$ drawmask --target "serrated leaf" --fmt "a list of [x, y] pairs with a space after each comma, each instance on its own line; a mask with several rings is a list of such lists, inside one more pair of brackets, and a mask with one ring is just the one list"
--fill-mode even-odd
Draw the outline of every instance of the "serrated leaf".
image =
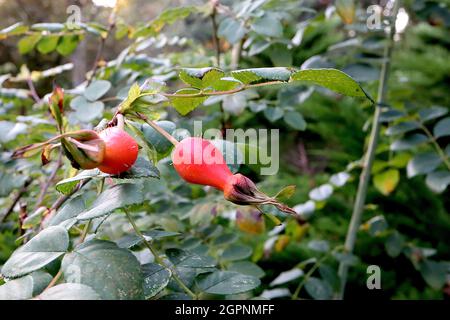
[[426, 259], [421, 263], [420, 268], [421, 274], [428, 285], [437, 290], [441, 289], [446, 283], [446, 275], [448, 271], [445, 263], [433, 261]]
[[390, 150], [395, 151], [399, 151], [408, 150], [416, 147], [428, 141], [428, 137], [423, 134], [414, 134], [407, 136], [394, 141], [390, 146]]
[[166, 250], [166, 254], [169, 259], [174, 265], [178, 267], [193, 268], [210, 268], [216, 266], [215, 262], [212, 258], [207, 256], [199, 255], [183, 250], [173, 248]]
[[58, 53], [64, 56], [68, 56], [69, 55], [76, 49], [78, 44], [80, 40], [78, 36], [74, 35], [70, 36], [65, 36], [61, 37], [56, 49]]
[[[146, 141], [151, 144], [158, 153], [158, 154], [165, 155], [173, 148], [173, 144], [169, 140], [163, 136], [146, 123], [142, 125], [142, 131]], [[175, 131], [176, 127], [175, 123], [168, 121], [157, 121], [155, 123], [171, 135]]]
[[305, 289], [307, 292], [313, 299], [318, 300], [327, 300], [332, 298], [332, 295], [333, 291], [330, 285], [326, 282], [318, 278], [314, 277], [310, 277], [306, 282], [305, 285]]
[[21, 54], [25, 54], [29, 52], [34, 48], [41, 38], [41, 35], [39, 34], [32, 34], [34, 35], [27, 36], [21, 39], [18, 43], [18, 49], [20, 53]]
[[119, 184], [112, 187], [101, 193], [94, 202], [90, 208], [90, 209], [84, 212], [77, 216], [77, 220], [87, 220], [104, 216], [108, 214], [117, 209], [125, 207], [130, 205], [142, 203], [144, 201], [142, 191], [140, 185], [128, 183]]
[[236, 261], [245, 259], [251, 256], [253, 250], [250, 246], [233, 244], [232, 245], [225, 249], [221, 256], [221, 260], [226, 261]]
[[228, 18], [223, 19], [219, 25], [218, 30], [218, 37], [224, 37], [230, 44], [234, 44], [241, 40], [245, 35], [248, 31], [243, 22], [235, 19], [227, 17]]
[[295, 111], [287, 111], [284, 115], [284, 121], [292, 128], [296, 130], [303, 131], [307, 128], [307, 124], [303, 117], [299, 112]]
[[35, 299], [40, 300], [100, 300], [100, 297], [94, 289], [87, 285], [75, 283], [63, 283], [50, 288], [46, 290], [40, 295]]
[[179, 76], [182, 81], [191, 86], [195, 88], [202, 89], [210, 87], [213, 87], [215, 83], [219, 81], [224, 75], [223, 71], [217, 68], [211, 67], [205, 68], [185, 68], [181, 69]]
[[282, 118], [284, 114], [284, 112], [282, 108], [276, 107], [270, 107], [272, 108], [267, 108], [263, 110], [264, 115], [270, 122], [274, 122]]
[[46, 35], [41, 38], [37, 44], [36, 48], [39, 52], [43, 54], [47, 54], [55, 50], [58, 44], [59, 38], [59, 36], [51, 35]]
[[326, 88], [338, 93], [349, 96], [356, 97], [366, 97], [372, 100], [365, 92], [359, 84], [348, 75], [341, 71], [336, 69], [307, 69], [294, 72], [291, 77], [291, 81], [296, 81], [309, 82]]
[[245, 84], [251, 84], [267, 82], [272, 81], [278, 81], [285, 82], [289, 81], [292, 73], [291, 69], [283, 67], [274, 67], [272, 68], [263, 68], [245, 69], [233, 71], [231, 73], [232, 77], [236, 79]]
[[158, 264], [153, 263], [149, 263], [142, 266], [144, 277], [144, 293], [145, 299], [150, 299], [156, 295], [167, 286], [172, 275], [171, 271]]
[[426, 183], [428, 187], [432, 190], [437, 193], [441, 193], [446, 190], [446, 189], [450, 183], [450, 172], [441, 170], [429, 173], [426, 178]]
[[256, 264], [252, 262], [248, 261], [238, 261], [231, 264], [228, 269], [229, 271], [233, 271], [238, 272], [242, 274], [252, 276], [257, 278], [261, 278], [265, 276], [265, 271]]
[[81, 180], [92, 178], [100, 175], [101, 174], [99, 170], [97, 169], [94, 169], [90, 170], [84, 170], [82, 171], [77, 175], [73, 177], [62, 180], [57, 183], [55, 187], [57, 191], [58, 191], [64, 194], [70, 194]]
[[108, 92], [111, 87], [111, 83], [109, 81], [105, 80], [95, 80], [85, 89], [84, 93], [83, 93], [85, 98], [90, 101], [95, 101], [102, 97], [102, 96]]
[[391, 136], [399, 134], [401, 134], [417, 129], [420, 127], [419, 123], [418, 123], [414, 121], [404, 121], [406, 122], [401, 122], [388, 128], [386, 131], [386, 135]]
[[285, 201], [289, 199], [294, 195], [296, 190], [296, 186], [294, 185], [290, 185], [285, 187], [277, 193], [274, 197], [276, 199], [281, 202]]
[[403, 249], [405, 243], [405, 239], [404, 238], [401, 234], [396, 231], [395, 231], [391, 234], [390, 234], [386, 240], [385, 245], [386, 250], [389, 256], [394, 258], [400, 255]]
[[54, 226], [58, 225], [63, 227], [68, 230], [77, 222], [76, 217], [82, 212], [86, 209], [86, 205], [82, 195], [79, 195], [74, 197], [67, 201], [65, 205], [59, 210], [53, 216], [48, 223], [48, 226]]
[[246, 292], [256, 288], [260, 285], [260, 281], [258, 278], [230, 271], [216, 271], [200, 278], [197, 282], [198, 287], [203, 291], [207, 293], [223, 295], [238, 294], [236, 293]]
[[63, 260], [61, 266], [66, 281], [70, 283], [78, 283], [90, 286], [95, 290], [102, 299], [112, 300], [141, 299], [143, 298], [143, 283], [144, 279], [139, 262], [131, 252], [125, 249], [120, 249], [114, 242], [99, 240], [91, 240], [80, 245], [72, 252], [66, 255]]
[[140, 86], [136, 83], [134, 83], [130, 88], [128, 92], [127, 98], [120, 104], [119, 108], [120, 112], [125, 113], [130, 109], [133, 103], [134, 102], [138, 99], [141, 93], [141, 91]]
[[426, 122], [430, 120], [435, 119], [447, 114], [448, 112], [448, 108], [438, 106], [434, 106], [429, 108], [420, 110], [418, 113], [420, 118], [422, 122]]
[[37, 270], [45, 266], [62, 255], [67, 251], [69, 244], [69, 238], [67, 230], [59, 226], [52, 226], [43, 230], [28, 242], [14, 252], [3, 266], [1, 270], [4, 277], [11, 278], [16, 278], [27, 274]]
[[271, 287], [287, 283], [297, 279], [302, 276], [304, 275], [304, 271], [298, 268], [295, 268], [284, 272], [281, 272], [270, 284]]
[[408, 162], [407, 169], [407, 173], [408, 179], [418, 175], [429, 173], [433, 171], [441, 164], [442, 160], [439, 155], [434, 152], [425, 152], [427, 153], [422, 153], [415, 156]]
[[255, 32], [264, 36], [273, 37], [283, 37], [283, 27], [279, 19], [274, 15], [269, 14], [271, 13], [266, 13], [263, 17], [256, 19], [256, 21], [251, 24], [251, 27]]
[[12, 280], [11, 280], [0, 286], [0, 300], [22, 300], [29, 299], [38, 294], [45, 289], [52, 279], [51, 275], [45, 272], [40, 271], [36, 271], [24, 277]]
[[[128, 235], [115, 241], [116, 243], [119, 247], [128, 249], [136, 246], [142, 243], [143, 239], [137, 235], [133, 234], [134, 235]], [[168, 237], [171, 237], [179, 235], [179, 233], [166, 231], [162, 230], [151, 230], [149, 231], [142, 232], [142, 233], [149, 241], [158, 240]]]
[[433, 132], [435, 138], [438, 138], [450, 135], [450, 117], [446, 117], [446, 118], [440, 120], [435, 126]]
[[394, 169], [392, 169], [376, 174], [374, 177], [374, 184], [377, 189], [384, 195], [388, 195], [393, 191], [394, 191], [400, 179], [400, 174], [398, 170]]
[[[173, 106], [181, 115], [185, 115], [192, 111], [204, 102], [208, 97], [175, 97], [170, 98]], [[192, 88], [185, 88], [179, 90], [174, 93], [177, 94], [190, 94], [188, 95], [197, 94], [200, 92], [198, 89]]]

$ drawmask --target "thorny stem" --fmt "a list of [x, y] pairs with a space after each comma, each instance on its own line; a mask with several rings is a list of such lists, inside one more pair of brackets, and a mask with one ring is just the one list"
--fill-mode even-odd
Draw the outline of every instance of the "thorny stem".
[[269, 82], [260, 83], [254, 84], [242, 85], [234, 89], [223, 91], [214, 91], [208, 92], [200, 91], [199, 93], [191, 94], [185, 94], [165, 93], [161, 93], [163, 96], [171, 98], [175, 97], [182, 98], [190, 98], [207, 97], [212, 96], [232, 94], [240, 92], [248, 89], [253, 88], [272, 85], [282, 84], [285, 82], [279, 81], [271, 81]]
[[146, 246], [150, 251], [154, 257], [156, 262], [165, 268], [171, 270], [173, 278], [184, 291], [190, 296], [194, 299], [198, 299], [197, 298], [196, 294], [191, 291], [178, 276], [176, 271], [172, 268], [169, 267], [159, 255], [158, 251], [151, 244], [140, 231], [131, 215], [127, 209], [123, 208], [123, 210], [137, 235], [141, 238]]
[[175, 138], [162, 128], [159, 126], [154, 122], [144, 115], [140, 113], [136, 113], [139, 118], [143, 120], [148, 124], [155, 130], [163, 136], [168, 140], [175, 146], [179, 143]]
[[104, 37], [101, 37], [97, 52], [92, 69], [91, 68], [92, 71], [89, 77], [87, 83], [86, 87], [87, 86], [92, 82], [99, 67], [99, 63], [102, 56], [105, 44], [107, 39], [111, 33], [115, 26], [117, 3], [116, 5], [113, 9], [109, 17], [109, 21], [108, 28]]
[[211, 15], [211, 19], [213, 28], [212, 27], [213, 35], [213, 42], [215, 47], [216, 53], [216, 63], [219, 68], [220, 68], [220, 54], [221, 56], [220, 41], [218, 35], [218, 27], [216, 19], [217, 10], [216, 8], [220, 1], [216, 0], [211, 0], [211, 5], [213, 6]]
[[[357, 235], [362, 219], [370, 176], [377, 146], [380, 130], [380, 123], [381, 107], [384, 103], [386, 95], [390, 63], [393, 47], [393, 37], [395, 34], [395, 25], [391, 20], [390, 33], [384, 51], [384, 57], [381, 70], [378, 90], [377, 101], [373, 118], [372, 128], [369, 140], [368, 148], [364, 158], [363, 168], [361, 173], [357, 192], [351, 219], [347, 233], [344, 248], [345, 252], [352, 253], [354, 249]], [[342, 261], [339, 266], [338, 274], [341, 280], [341, 286], [340, 291], [337, 296], [338, 299], [343, 299], [347, 280], [349, 265]], [[397, 15], [399, 7], [399, 0], [394, 2], [391, 18], [395, 19]]]
[[40, 195], [39, 193], [38, 199], [35, 206], [36, 210], [41, 205], [48, 190], [50, 186], [55, 178], [58, 171], [62, 164], [62, 151], [60, 151], [58, 158], [58, 160], [54, 168], [45, 184], [41, 190]]

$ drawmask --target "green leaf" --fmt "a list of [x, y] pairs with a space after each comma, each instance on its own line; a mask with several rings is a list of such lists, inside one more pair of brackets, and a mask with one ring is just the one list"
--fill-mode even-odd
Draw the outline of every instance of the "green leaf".
[[236, 233], [225, 233], [227, 234], [223, 234], [214, 239], [213, 244], [213, 245], [220, 246], [224, 246], [230, 244], [234, 242], [238, 239], [238, 237]]
[[[187, 114], [192, 111], [204, 102], [208, 97], [171, 97], [170, 99], [172, 103], [174, 108], [183, 116]], [[174, 93], [177, 94], [197, 94], [201, 92], [198, 89], [192, 88], [185, 88], [179, 90]]]
[[134, 102], [138, 99], [141, 93], [141, 91], [140, 87], [138, 83], [134, 83], [130, 88], [128, 92], [127, 98], [121, 103], [119, 108], [120, 112], [124, 113], [128, 111], [131, 107], [133, 103]]
[[131, 169], [118, 175], [112, 176], [116, 179], [125, 180], [134, 180], [142, 178], [159, 178], [159, 171], [149, 160], [142, 156], [138, 156], [137, 160], [133, 165]]
[[100, 171], [96, 169], [91, 169], [93, 170], [84, 170], [82, 171], [77, 175], [73, 177], [62, 180], [56, 184], [55, 189], [56, 187], [56, 190], [66, 195], [71, 193], [80, 181], [86, 179], [94, 177], [100, 175]]
[[161, 13], [161, 14], [149, 23], [143, 27], [139, 28], [136, 32], [132, 34], [132, 38], [155, 36], [161, 31], [164, 26], [168, 24], [170, 25], [174, 23], [179, 20], [183, 19], [187, 17], [192, 13], [199, 11], [196, 7], [192, 6], [187, 6], [185, 7], [180, 7], [170, 8]]
[[416, 147], [428, 141], [428, 137], [423, 134], [412, 134], [394, 141], [390, 146], [390, 150], [395, 151], [399, 151], [408, 150]]
[[226, 39], [230, 44], [234, 44], [240, 41], [245, 35], [248, 31], [243, 22], [237, 20], [233, 18], [225, 18], [220, 22], [218, 29], [218, 36], [226, 38]]
[[274, 122], [282, 118], [284, 114], [284, 110], [282, 108], [276, 107], [270, 107], [272, 108], [267, 108], [263, 110], [264, 115], [270, 122]]
[[96, 101], [92, 102], [88, 101], [84, 96], [78, 96], [70, 101], [70, 105], [75, 111], [75, 116], [79, 121], [84, 122], [90, 122], [97, 118], [99, 118], [103, 115], [104, 107], [104, 103], [100, 101]]
[[15, 251], [1, 269], [3, 276], [7, 278], [16, 278], [27, 274], [42, 268], [65, 253], [69, 246], [69, 238], [67, 230], [59, 226], [52, 226], [43, 230], [24, 245]]
[[[142, 243], [143, 241], [141, 237], [135, 234], [131, 234], [133, 235], [128, 235], [119, 239], [115, 241], [116, 243], [119, 247], [129, 249], [134, 247]], [[151, 231], [142, 232], [143, 235], [150, 241], [159, 240], [167, 237], [171, 237], [179, 235], [179, 233], [160, 230], [149, 230]]]
[[85, 89], [84, 93], [84, 97], [90, 101], [95, 101], [97, 100], [107, 93], [111, 87], [111, 83], [109, 81], [105, 80], [97, 80], [93, 82]]
[[179, 76], [182, 81], [187, 84], [195, 88], [202, 89], [206, 88], [211, 87], [223, 77], [225, 73], [221, 70], [217, 68], [209, 67], [204, 68], [185, 68], [181, 69]]
[[280, 285], [285, 284], [294, 280], [295, 280], [304, 275], [304, 271], [298, 268], [296, 268], [283, 272], [281, 272], [270, 284], [271, 287]]
[[64, 56], [68, 56], [69, 55], [76, 49], [79, 42], [79, 37], [75, 35], [71, 35], [73, 36], [65, 36], [61, 37], [56, 49], [58, 53]]
[[64, 29], [64, 25], [60, 23], [36, 23], [31, 26], [31, 29], [39, 31], [43, 31], [58, 32], [63, 30]]
[[325, 252], [329, 251], [330, 247], [329, 242], [325, 240], [312, 240], [308, 243], [307, 247], [312, 250], [319, 252]]
[[47, 54], [55, 50], [56, 50], [58, 44], [59, 36], [50, 35], [46, 35], [41, 38], [37, 44], [37, 50], [43, 54]]
[[97, 292], [102, 299], [112, 300], [143, 299], [143, 282], [144, 280], [140, 264], [134, 255], [128, 250], [119, 248], [115, 243], [109, 241], [97, 240], [91, 240], [80, 245], [72, 252], [66, 255], [62, 262], [61, 268], [64, 274], [65, 280], [70, 283], [78, 283], [90, 286]]
[[23, 22], [18, 22], [8, 27], [1, 30], [0, 31], [0, 39], [4, 38], [7, 36], [19, 35], [27, 32], [28, 31], [28, 27], [23, 24]]
[[435, 138], [438, 138], [450, 135], [450, 117], [446, 117], [446, 118], [440, 120], [435, 126], [433, 132]]
[[389, 256], [394, 258], [399, 256], [403, 250], [405, 243], [405, 239], [399, 232], [395, 231], [393, 231], [386, 240], [385, 245], [386, 250]]
[[183, 250], [174, 248], [166, 250], [166, 254], [168, 258], [172, 263], [178, 267], [193, 268], [208, 268], [215, 267], [216, 263], [213, 259], [207, 256], [199, 255]]
[[445, 263], [433, 261], [426, 259], [421, 262], [420, 269], [421, 273], [426, 283], [434, 289], [439, 290], [445, 285], [446, 281], [447, 267]]
[[225, 249], [221, 256], [221, 260], [226, 261], [236, 261], [245, 259], [251, 256], [253, 250], [250, 246], [233, 244], [234, 245], [232, 245]]
[[420, 127], [419, 123], [414, 121], [404, 121], [406, 122], [401, 122], [388, 128], [386, 131], [386, 135], [391, 136], [399, 134], [401, 134], [417, 129]]
[[76, 217], [82, 212], [86, 209], [86, 205], [82, 195], [79, 195], [74, 197], [67, 201], [65, 205], [53, 215], [49, 222], [48, 221], [48, 226], [54, 226], [58, 225], [63, 227], [69, 230], [77, 221]]
[[223, 295], [228, 295], [240, 293], [249, 291], [256, 288], [260, 285], [260, 280], [255, 277], [234, 272], [230, 271], [216, 271], [205, 276], [201, 276], [197, 281], [198, 287], [203, 291], [207, 293]]
[[276, 37], [278, 38], [283, 36], [283, 27], [279, 19], [275, 16], [270, 14], [271, 13], [267, 13], [262, 17], [257, 19], [252, 23], [251, 28], [257, 33], [264, 36], [272, 37]]
[[318, 300], [328, 300], [332, 298], [333, 291], [330, 285], [326, 282], [318, 278], [314, 277], [310, 277], [306, 282], [305, 285], [305, 289], [307, 292], [313, 299]]
[[329, 266], [322, 263], [319, 267], [319, 272], [322, 278], [322, 280], [329, 284], [334, 290], [338, 290], [340, 287], [340, 278], [339, 278], [336, 270]]
[[307, 128], [307, 124], [303, 117], [299, 112], [295, 111], [287, 111], [284, 115], [284, 121], [292, 128], [296, 130], [303, 131]]
[[441, 164], [442, 160], [439, 155], [434, 152], [425, 152], [427, 153], [422, 153], [415, 156], [408, 162], [407, 169], [407, 173], [408, 179], [418, 175], [429, 173], [433, 171]]
[[279, 67], [274, 67], [272, 68], [263, 68], [245, 69], [233, 71], [231, 73], [232, 77], [236, 79], [245, 84], [249, 84], [262, 83], [272, 81], [277, 81], [286, 82], [290, 79], [292, 72], [291, 68]]
[[448, 108], [438, 106], [434, 106], [429, 108], [420, 110], [419, 112], [419, 116], [422, 122], [427, 122], [427, 121], [435, 119], [447, 114], [448, 112]]
[[39, 34], [32, 34], [34, 35], [27, 36], [21, 39], [18, 43], [18, 47], [20, 54], [25, 54], [29, 52], [34, 48], [41, 38], [41, 35]]
[[399, 182], [400, 178], [400, 174], [398, 170], [396, 169], [389, 169], [389, 170], [379, 173], [374, 176], [374, 184], [377, 189], [385, 196], [389, 195], [392, 191], [394, 191]]
[[52, 279], [51, 275], [45, 272], [40, 271], [36, 271], [24, 277], [8, 281], [0, 287], [0, 300], [22, 300], [29, 299], [38, 294], [48, 286]]
[[437, 193], [441, 193], [446, 190], [446, 189], [450, 183], [450, 172], [448, 171], [439, 170], [439, 171], [432, 172], [427, 175], [426, 179], [426, 183], [428, 187], [432, 190]]
[[289, 199], [294, 195], [296, 190], [296, 186], [294, 185], [290, 185], [285, 187], [277, 193], [274, 197], [276, 199], [281, 202], [283, 202]]
[[229, 266], [228, 270], [255, 277], [260, 279], [264, 277], [265, 275], [265, 271], [256, 264], [252, 262], [248, 261], [238, 261], [233, 263]]
[[[146, 141], [152, 145], [157, 152], [159, 154], [163, 155], [167, 155], [173, 147], [173, 145], [170, 141], [155, 130], [149, 125], [145, 123], [142, 126], [142, 131]], [[170, 134], [174, 133], [176, 126], [173, 122], [169, 121], [157, 121], [156, 124]]]
[[145, 299], [149, 299], [155, 296], [167, 286], [172, 275], [171, 271], [158, 264], [153, 263], [149, 263], [142, 266], [144, 277], [144, 293]]
[[44, 291], [44, 292], [36, 298], [39, 300], [100, 300], [100, 297], [95, 290], [91, 287], [87, 285], [75, 283], [63, 283], [50, 288]]
[[291, 77], [291, 81], [296, 81], [309, 82], [326, 88], [341, 94], [354, 97], [366, 97], [370, 100], [372, 100], [365, 92], [359, 84], [353, 79], [350, 76], [339, 70], [333, 69], [307, 69], [305, 70], [300, 70], [293, 73]]
[[142, 203], [144, 201], [141, 186], [139, 185], [129, 183], [125, 183], [116, 185], [108, 189], [99, 195], [92, 205], [90, 209], [78, 215], [77, 220], [87, 220], [104, 216], [108, 214], [117, 209], [125, 207], [130, 205]]

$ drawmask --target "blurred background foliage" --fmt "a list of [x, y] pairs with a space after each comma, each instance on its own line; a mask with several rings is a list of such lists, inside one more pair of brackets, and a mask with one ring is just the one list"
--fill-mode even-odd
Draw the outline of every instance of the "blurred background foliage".
[[[161, 183], [151, 179], [143, 183], [146, 203], [132, 207], [142, 229], [158, 228], [183, 234], [179, 237], [161, 240], [160, 248], [176, 247], [218, 258], [224, 270], [242, 270], [241, 260], [249, 262], [252, 275], [257, 275], [263, 282], [253, 296], [272, 298], [331, 298], [340, 285], [335, 270], [340, 259], [353, 259], [345, 298], [375, 297], [385, 299], [441, 299], [450, 296], [449, 187], [449, 132], [447, 115], [450, 105], [450, 10], [448, 1], [402, 0], [403, 25], [396, 35], [382, 131], [361, 228], [354, 255], [345, 257], [336, 250], [344, 243], [357, 186], [361, 155], [365, 149], [373, 108], [368, 101], [340, 96], [324, 89], [301, 86], [278, 86], [243, 92], [220, 100], [209, 99], [184, 119], [171, 108], [157, 107], [162, 118], [174, 122], [178, 128], [191, 128], [193, 120], [204, 120], [204, 127], [280, 129], [280, 169], [277, 175], [260, 177], [251, 167], [243, 165], [240, 170], [258, 181], [262, 190], [270, 194], [287, 185], [297, 185], [297, 191], [288, 203], [310, 218], [306, 227], [286, 219], [284, 229], [274, 229], [273, 222], [255, 219], [248, 210], [226, 204], [215, 191], [181, 183], [167, 159], [160, 160]], [[108, 29], [111, 9], [88, 1], [0, 1], [1, 26], [5, 28], [19, 21], [28, 26], [41, 22], [65, 23], [68, 7], [74, 4], [81, 8], [83, 23], [95, 22], [94, 31], [83, 33], [69, 54], [61, 54], [66, 47], [46, 49], [45, 44], [21, 54], [17, 48], [22, 35], [5, 37], [0, 43], [0, 74], [9, 76], [0, 79], [0, 137], [2, 157], [0, 216], [7, 212], [17, 195], [21, 197], [10, 216], [0, 226], [0, 266], [21, 243], [24, 232], [19, 226], [30, 213], [51, 170], [35, 161], [7, 161], [11, 150], [19, 146], [42, 140], [54, 129], [45, 105], [39, 98], [49, 93], [54, 82], [68, 90], [83, 83], [96, 61], [100, 63], [95, 78], [109, 81], [112, 85], [97, 114], [78, 114], [74, 105], [69, 120], [75, 126], [91, 128], [103, 118], [111, 117], [115, 97], [124, 97], [132, 83], [150, 77], [165, 81], [174, 90], [180, 87], [177, 75], [179, 67], [217, 66], [218, 47], [221, 68], [225, 70], [264, 67], [338, 68], [360, 82], [366, 91], [375, 97], [385, 38], [383, 29], [369, 30], [366, 25], [368, 5], [387, 5], [386, 1], [357, 1], [355, 15], [347, 25], [337, 13], [334, 1], [258, 1], [219, 1], [223, 8], [217, 12], [217, 40], [212, 22], [210, 3], [199, 1], [162, 1], [120, 0], [114, 28], [105, 41], [100, 61], [96, 58], [103, 32]], [[183, 14], [161, 30], [152, 30], [140, 38], [136, 34], [140, 29], [166, 9], [194, 5], [193, 14]], [[98, 238], [116, 240], [130, 232], [124, 215], [110, 215], [98, 233]], [[378, 265], [382, 271], [382, 290], [366, 290], [368, 265]], [[49, 76], [36, 73], [33, 80], [37, 100], [30, 94], [30, 72], [47, 70], [68, 63], [74, 64]], [[441, 151], [436, 161], [411, 164], [414, 157], [430, 150]], [[59, 196], [52, 186], [39, 205], [49, 206]], [[82, 196], [88, 204], [95, 198], [96, 183]], [[133, 248], [141, 263], [148, 262], [143, 247]], [[66, 166], [60, 170], [55, 182], [68, 177], [70, 169]], [[391, 127], [410, 121], [420, 122], [402, 129]], [[435, 127], [440, 120], [443, 134], [436, 136]], [[228, 247], [231, 259], [222, 257]], [[72, 90], [73, 101], [81, 92]], [[232, 297], [250, 298], [246, 295]]]

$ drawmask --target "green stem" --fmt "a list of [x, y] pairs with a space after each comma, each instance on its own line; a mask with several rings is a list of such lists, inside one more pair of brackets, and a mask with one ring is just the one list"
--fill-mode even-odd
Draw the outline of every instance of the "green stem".
[[444, 151], [442, 149], [437, 142], [436, 139], [426, 126], [419, 122], [421, 128], [430, 140], [434, 147], [436, 151], [449, 170], [450, 170], [450, 162]]
[[140, 113], [136, 113], [138, 117], [144, 121], [148, 124], [155, 130], [168, 140], [175, 146], [179, 143], [175, 138], [162, 128], [159, 126], [153, 121], [149, 119], [144, 115]]
[[160, 256], [156, 249], [152, 245], [145, 237], [140, 231], [131, 215], [127, 209], [123, 208], [123, 210], [137, 235], [142, 239], [145, 245], [150, 251], [154, 257], [156, 262], [161, 265], [165, 268], [171, 270], [173, 279], [177, 282], [180, 287], [190, 296], [194, 299], [198, 299], [197, 298], [196, 294], [191, 291], [178, 276], [175, 269], [169, 267]]
[[[381, 104], [383, 106], [386, 95], [390, 64], [393, 47], [393, 37], [395, 34], [395, 24], [391, 22], [390, 33], [384, 51], [384, 57], [380, 76], [377, 99], [371, 133], [369, 139], [369, 143], [367, 151], [365, 155], [362, 172], [360, 178], [356, 197], [354, 205], [351, 219], [347, 233], [344, 248], [346, 253], [352, 253], [354, 249], [357, 235], [361, 222], [364, 209], [368, 186], [370, 179], [371, 172], [379, 137], [380, 127]], [[338, 274], [341, 280], [341, 286], [338, 298], [343, 300], [348, 273], [349, 265], [342, 261], [339, 266]], [[394, 21], [399, 9], [399, 1], [395, 1], [391, 16]]]

